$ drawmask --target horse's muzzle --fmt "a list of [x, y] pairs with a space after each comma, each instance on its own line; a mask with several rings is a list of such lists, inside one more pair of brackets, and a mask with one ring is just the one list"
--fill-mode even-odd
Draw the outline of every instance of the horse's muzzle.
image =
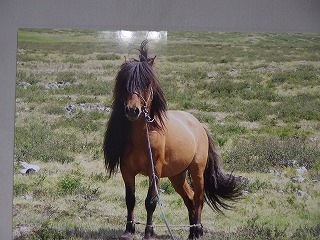
[[138, 119], [140, 115], [141, 112], [139, 108], [138, 107], [130, 108], [127, 106], [125, 108], [125, 114], [127, 118], [131, 121], [134, 121]]

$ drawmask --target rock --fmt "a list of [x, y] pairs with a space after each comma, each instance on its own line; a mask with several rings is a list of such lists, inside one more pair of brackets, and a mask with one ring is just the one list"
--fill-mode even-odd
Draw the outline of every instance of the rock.
[[60, 81], [56, 82], [46, 83], [41, 82], [37, 84], [41, 86], [42, 86], [46, 89], [56, 89], [63, 88], [70, 85], [71, 83], [69, 82]]
[[68, 105], [66, 108], [67, 111], [69, 115], [72, 114], [75, 110], [72, 105]]
[[303, 176], [301, 175], [305, 173], [309, 171], [304, 167], [300, 167], [302, 168], [296, 169], [296, 175], [299, 176]]
[[296, 176], [298, 177], [292, 177], [291, 180], [292, 182], [301, 183], [306, 181], [306, 179], [301, 176]]
[[26, 82], [22, 82], [17, 85], [21, 87], [24, 89], [26, 89], [31, 86], [31, 84]]
[[93, 200], [93, 198], [90, 194], [86, 194], [84, 197], [85, 200]]
[[249, 191], [243, 190], [242, 193], [242, 195], [247, 196], [249, 193]]
[[29, 194], [21, 197], [24, 199], [29, 200], [33, 198], [32, 195]]
[[311, 196], [307, 193], [300, 190], [299, 189], [296, 193], [296, 196], [299, 197], [304, 198], [311, 199]]
[[296, 160], [282, 160], [284, 161], [280, 161], [279, 164], [286, 167], [290, 166], [294, 167], [292, 166], [297, 166], [298, 165], [298, 161]]
[[36, 165], [30, 164], [25, 162], [21, 162], [20, 165], [24, 168], [19, 172], [23, 174], [28, 174], [34, 172], [38, 172], [40, 169], [40, 167]]
[[69, 115], [73, 113], [74, 113], [79, 110], [88, 112], [93, 111], [100, 111], [109, 112], [112, 110], [109, 108], [104, 106], [103, 104], [99, 103], [81, 103], [79, 104], [73, 105], [69, 105], [66, 107], [65, 108], [67, 111]]
[[240, 71], [241, 70], [232, 69], [229, 71], [228, 72], [229, 75], [234, 77], [235, 76], [239, 75]]
[[70, 85], [70, 82], [58, 81], [56, 84], [58, 88], [62, 88]]
[[312, 142], [317, 142], [317, 138], [313, 137], [312, 136], [309, 140]]
[[33, 227], [25, 225], [20, 225], [16, 227], [18, 228], [18, 230], [22, 235], [26, 235], [32, 233], [34, 229]]
[[282, 175], [279, 171], [275, 170], [271, 169], [273, 170], [269, 170], [269, 174], [270, 173], [275, 176], [281, 177]]
[[301, 175], [307, 172], [309, 171], [304, 167], [300, 167], [302, 168], [296, 169], [296, 177], [292, 177], [291, 180], [291, 181], [299, 183], [305, 182], [307, 180]]

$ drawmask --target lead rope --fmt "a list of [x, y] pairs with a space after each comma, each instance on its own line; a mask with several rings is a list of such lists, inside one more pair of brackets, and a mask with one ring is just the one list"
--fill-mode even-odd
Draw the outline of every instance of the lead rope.
[[[148, 112], [144, 108], [144, 113], [146, 121], [146, 132], [148, 148], [151, 165], [152, 171], [152, 177], [150, 186], [153, 182], [155, 182], [156, 185], [156, 180], [159, 178], [156, 175], [155, 170], [153, 157], [151, 149], [150, 141], [149, 136], [149, 128], [148, 123], [152, 122], [155, 120], [149, 116]], [[172, 240], [176, 240], [172, 232], [165, 215], [162, 203], [160, 198], [158, 189], [157, 184], [155, 187], [156, 191], [156, 195], [155, 198], [157, 198], [157, 201], [159, 205], [161, 211], [162, 217], [164, 221], [168, 231]]]

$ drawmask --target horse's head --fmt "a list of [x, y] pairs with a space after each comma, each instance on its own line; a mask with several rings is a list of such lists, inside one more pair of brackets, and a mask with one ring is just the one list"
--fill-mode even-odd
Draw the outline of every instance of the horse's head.
[[125, 109], [125, 114], [128, 119], [132, 121], [134, 121], [138, 119], [142, 116], [143, 117], [150, 112], [151, 105], [153, 98], [153, 91], [151, 86], [149, 86], [147, 90], [142, 92], [137, 92], [129, 93], [126, 98], [125, 101], [124, 105]]
[[113, 110], [117, 109], [117, 112], [122, 112], [123, 116], [132, 121], [138, 120], [139, 118], [149, 116], [149, 119], [155, 117], [154, 126], [159, 128], [163, 127], [167, 108], [166, 102], [154, 69], [155, 56], [152, 58], [148, 57], [147, 47], [146, 46], [148, 41], [143, 41], [141, 44], [140, 49], [136, 49], [140, 52], [139, 60], [133, 58], [125, 59], [125, 61], [121, 66], [116, 77], [116, 82], [114, 92], [114, 99]]

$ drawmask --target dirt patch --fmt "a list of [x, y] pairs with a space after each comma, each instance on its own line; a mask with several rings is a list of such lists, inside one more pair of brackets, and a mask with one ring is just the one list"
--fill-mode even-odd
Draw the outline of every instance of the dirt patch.
[[261, 124], [260, 124], [256, 122], [249, 122], [243, 121], [238, 123], [240, 124], [238, 125], [251, 129], [260, 129], [262, 127]]

